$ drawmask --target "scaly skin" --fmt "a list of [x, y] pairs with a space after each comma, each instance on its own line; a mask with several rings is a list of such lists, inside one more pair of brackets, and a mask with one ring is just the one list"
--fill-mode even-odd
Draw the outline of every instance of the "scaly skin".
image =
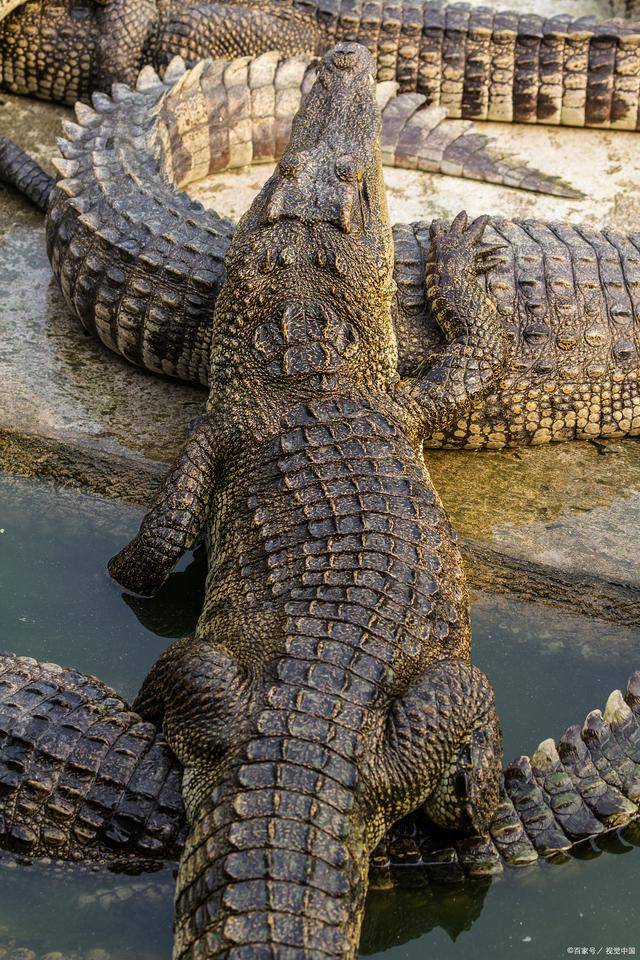
[[191, 828], [180, 863], [177, 888], [174, 957], [355, 957], [367, 885], [369, 854], [393, 822], [425, 803], [432, 819], [451, 828], [486, 830], [499, 800], [501, 740], [491, 687], [471, 664], [468, 601], [452, 531], [425, 469], [421, 451], [424, 430], [449, 419], [487, 389], [501, 366], [505, 343], [495, 309], [477, 281], [484, 219], [469, 226], [463, 214], [450, 229], [436, 224], [428, 275], [447, 346], [424, 377], [400, 381], [391, 315], [393, 254], [379, 151], [379, 117], [373, 94], [373, 61], [364, 47], [344, 43], [328, 53], [294, 123], [290, 145], [273, 175], [240, 224], [226, 258], [227, 279], [216, 304], [208, 409], [133, 540], [110, 564], [110, 573], [127, 588], [147, 594], [161, 586], [179, 557], [205, 531], [209, 561], [205, 600], [195, 635], [174, 643], [153, 668], [134, 704], [143, 717], [159, 724], [183, 767], [183, 794]]
[[207, 38], [208, 56], [227, 57], [259, 54], [276, 47], [287, 55], [311, 51], [308, 27], [289, 17], [277, 19], [266, 11], [248, 10], [222, 4], [202, 6], [178, 3], [169, 4], [155, 0], [88, 0], [84, 3], [49, 0], [26, 0], [4, 16], [0, 6], [0, 88], [72, 105], [78, 100], [87, 101], [92, 91], [109, 89], [113, 82], [134, 82], [141, 68], [148, 62], [167, 61], [184, 43], [182, 18], [190, 18], [190, 27], [198, 36]]
[[180, 769], [162, 737], [153, 725], [142, 720], [116, 693], [95, 678], [32, 659], [5, 654], [0, 657], [0, 842], [2, 847], [24, 855], [70, 860], [115, 861], [122, 857], [131, 862], [173, 857], [183, 846], [185, 833]]
[[[131, 82], [146, 62], [162, 70], [176, 53], [194, 62], [204, 57], [255, 55], [277, 47], [283, 54], [320, 52], [337, 41], [357, 41], [367, 46], [376, 59], [378, 80], [398, 80], [401, 90], [423, 92], [429, 104], [441, 104], [451, 117], [553, 124], [639, 129], [640, 33], [637, 23], [561, 16], [549, 19], [535, 15], [500, 12], [461, 3], [445, 5], [429, 0], [401, 0], [374, 7], [362, 0], [266, 0], [230, 5], [126, 0], [88, 1], [82, 6], [49, 0], [27, 0], [11, 11], [11, 0], [0, 6], [0, 84], [9, 90], [72, 103], [94, 89], [105, 89], [111, 81]], [[631, 0], [623, 13], [637, 15], [637, 4]]]
[[[7, 175], [37, 198], [50, 196], [46, 223], [50, 261], [70, 309], [105, 345], [145, 368], [201, 384], [208, 383], [213, 308], [224, 278], [224, 260], [234, 225], [190, 200], [169, 183], [183, 185], [210, 172], [280, 156], [290, 129], [290, 120], [314, 74], [306, 59], [284, 60], [271, 53], [250, 62], [205, 64], [185, 73], [183, 63], [174, 61], [162, 84], [149, 67], [141, 74], [136, 92], [116, 86], [113, 99], [97, 94], [94, 111], [78, 106], [79, 125], [65, 124], [67, 140], [60, 142], [62, 179], [47, 193], [40, 168], [9, 144], [0, 164]], [[637, 435], [640, 431], [640, 362], [636, 345], [640, 312], [640, 237], [559, 224], [495, 220], [487, 231], [488, 249], [501, 247], [485, 263], [486, 290], [496, 299], [510, 342], [505, 372], [497, 385], [458, 420], [426, 437], [430, 446], [482, 448], [581, 438]], [[424, 278], [431, 243], [427, 224], [394, 227], [396, 293], [394, 312], [401, 374], [414, 375], [443, 343]], [[383, 109], [383, 155], [386, 162], [423, 168], [434, 162], [428, 110], [412, 94], [389, 99], [389, 85], [378, 85], [378, 97]], [[441, 147], [440, 168], [445, 171], [462, 155], [479, 157], [466, 149], [464, 134], [442, 148], [442, 124], [434, 128]]]
[[[182, 851], [187, 827], [180, 789], [181, 767], [154, 727], [125, 705], [119, 695], [91, 677], [30, 658], [0, 655], [0, 846], [24, 857], [92, 863], [104, 862], [138, 870], [156, 868], [159, 860], [172, 860]], [[400, 876], [394, 868], [412, 865], [439, 882], [495, 875], [505, 869], [570, 852], [578, 843], [621, 827], [638, 817], [640, 794], [640, 671], [630, 678], [624, 696], [617, 690], [610, 695], [603, 713], [594, 710], [583, 724], [569, 728], [557, 742], [544, 741], [531, 757], [519, 757], [505, 768], [500, 804], [490, 824], [488, 837], [461, 837], [435, 827], [420, 812], [393, 825], [370, 857], [376, 884], [386, 884]]]

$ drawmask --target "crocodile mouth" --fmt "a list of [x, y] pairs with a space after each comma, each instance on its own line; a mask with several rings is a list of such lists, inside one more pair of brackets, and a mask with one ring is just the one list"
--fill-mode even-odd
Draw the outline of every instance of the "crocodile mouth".
[[310, 376], [333, 373], [340, 369], [357, 351], [360, 337], [353, 323], [338, 316], [332, 309], [322, 302], [312, 301], [285, 305], [274, 312], [268, 322], [257, 327], [253, 337], [253, 350], [257, 357], [267, 364], [267, 370], [272, 376], [305, 378]]

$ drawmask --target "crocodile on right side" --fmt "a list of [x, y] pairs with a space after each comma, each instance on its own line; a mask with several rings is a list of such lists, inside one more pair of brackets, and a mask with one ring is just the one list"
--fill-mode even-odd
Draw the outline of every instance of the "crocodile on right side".
[[[46, 228], [51, 265], [72, 315], [111, 349], [149, 370], [203, 385], [208, 384], [213, 308], [225, 277], [224, 258], [235, 229], [231, 222], [203, 209], [179, 189], [215, 170], [278, 158], [287, 139], [292, 118], [314, 73], [308, 61], [268, 54], [251, 61], [203, 62], [189, 71], [181, 60], [174, 61], [162, 82], [150, 67], [141, 73], [136, 91], [116, 85], [112, 96], [94, 95], [94, 109], [78, 104], [78, 124], [65, 124], [66, 139], [58, 142], [64, 158], [57, 162], [62, 177], [56, 184], [20, 151], [8, 146], [3, 170], [42, 207], [48, 202]], [[495, 301], [509, 339], [506, 371], [495, 388], [450, 427], [427, 438], [429, 446], [488, 448], [582, 438], [634, 436], [640, 432], [640, 234], [538, 221], [511, 221], [493, 218], [484, 236], [495, 249], [483, 282]], [[395, 321], [401, 375], [414, 375], [443, 344], [424, 282], [430, 244], [428, 223], [394, 226]], [[388, 100], [388, 89], [380, 90], [384, 121], [382, 150], [384, 159], [397, 165], [453, 164], [461, 158], [444, 148], [439, 155], [422, 156], [427, 119], [410, 94]]]

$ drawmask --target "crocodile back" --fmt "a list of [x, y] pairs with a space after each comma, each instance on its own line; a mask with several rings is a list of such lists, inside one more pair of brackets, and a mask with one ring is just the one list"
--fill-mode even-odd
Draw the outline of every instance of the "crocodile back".
[[[494, 389], [448, 430], [435, 433], [428, 445], [480, 448], [580, 438], [633, 435], [640, 433], [640, 236], [567, 224], [492, 219], [486, 233], [487, 243], [501, 245], [497, 263], [486, 275], [487, 290], [495, 300], [511, 342], [505, 375]], [[430, 243], [427, 223], [395, 228], [396, 274], [399, 290], [399, 341], [410, 368], [443, 344], [430, 315], [423, 294], [424, 267]]]
[[[258, 629], [262, 642], [278, 656], [289, 651], [297, 657], [323, 648], [322, 660], [344, 665], [353, 654], [360, 664], [356, 673], [376, 686], [391, 666], [407, 682], [435, 657], [469, 657], [467, 597], [453, 533], [421, 459], [405, 434], [402, 413], [386, 398], [360, 395], [321, 399], [298, 405], [282, 418], [277, 437], [259, 444], [251, 457], [226, 471], [211, 528], [210, 568], [207, 596], [197, 632], [229, 645], [246, 644], [247, 617], [268, 609], [270, 621]], [[273, 651], [273, 628], [276, 621], [284, 643]]]

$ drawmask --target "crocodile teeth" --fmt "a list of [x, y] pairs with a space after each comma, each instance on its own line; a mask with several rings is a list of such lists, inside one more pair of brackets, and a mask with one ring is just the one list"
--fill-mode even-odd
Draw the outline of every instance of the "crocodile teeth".
[[77, 119], [82, 126], [89, 126], [97, 118], [98, 114], [89, 106], [78, 101], [74, 107]]
[[184, 59], [179, 56], [174, 56], [166, 68], [163, 79], [165, 83], [173, 83], [185, 73], [186, 69], [186, 65]]
[[143, 91], [158, 85], [162, 82], [159, 76], [150, 64], [148, 64], [143, 67], [138, 76], [136, 83], [136, 90]]

